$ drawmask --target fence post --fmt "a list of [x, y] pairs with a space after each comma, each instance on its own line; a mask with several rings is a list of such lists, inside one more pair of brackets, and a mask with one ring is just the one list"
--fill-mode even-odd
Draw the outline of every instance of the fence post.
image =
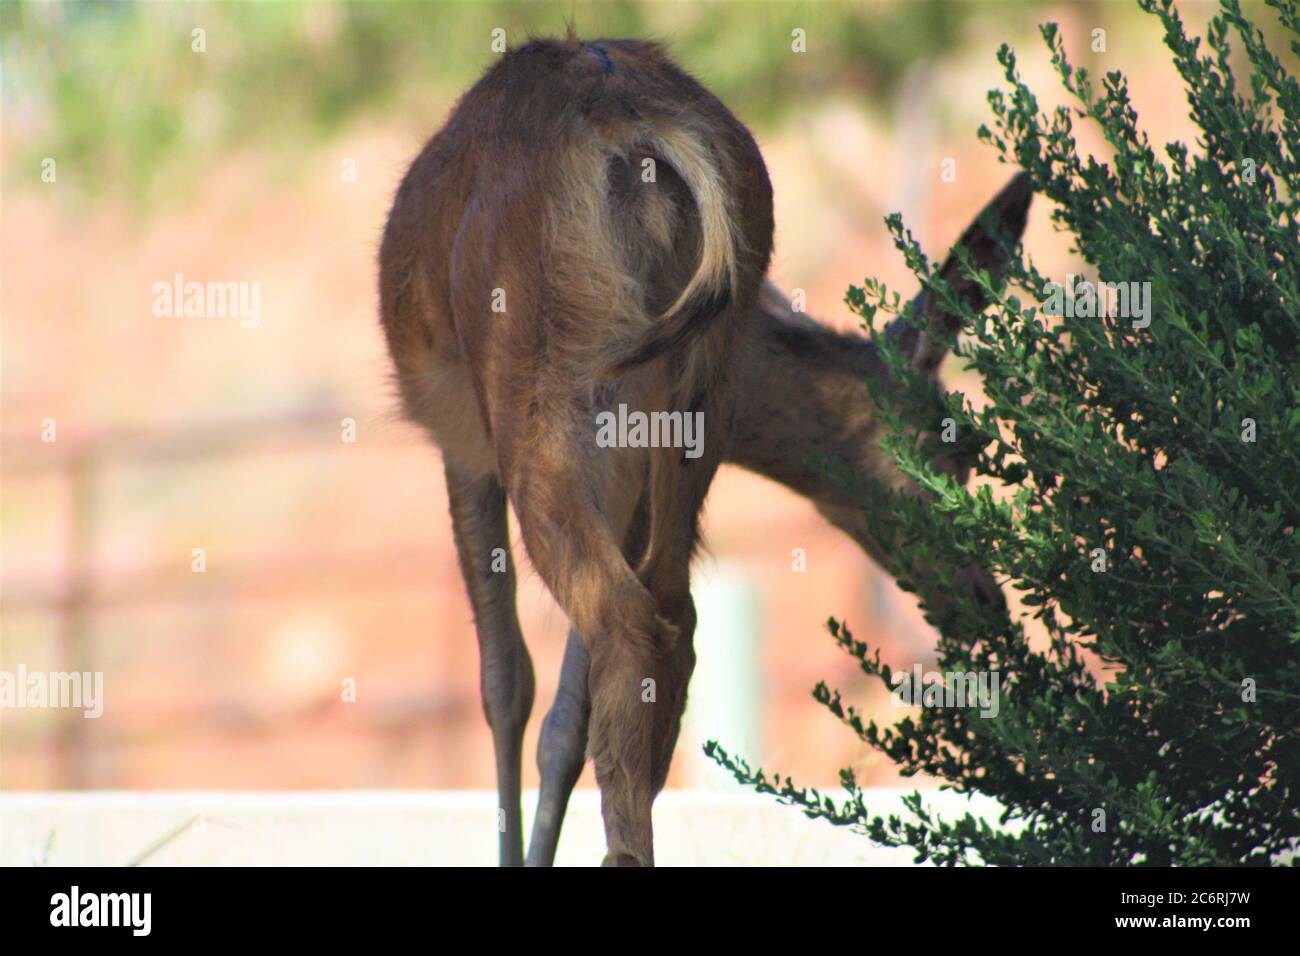
[[[94, 460], [86, 453], [78, 453], [69, 461], [68, 470], [71, 501], [69, 531], [67, 543], [68, 583], [62, 602], [62, 667], [69, 672], [87, 672], [94, 665], [88, 616], [92, 592], [93, 547], [95, 516]], [[88, 786], [87, 728], [83, 711], [66, 707], [60, 721], [59, 742], [60, 773], [64, 789], [81, 789]]]
[[730, 753], [755, 762], [760, 755], [761, 737], [760, 709], [761, 675], [759, 636], [759, 590], [743, 564], [721, 561], [713, 568], [703, 568], [693, 592], [698, 620], [694, 642], [697, 658], [677, 753], [689, 786], [721, 787], [731, 778], [700, 750], [708, 740], [715, 740]]

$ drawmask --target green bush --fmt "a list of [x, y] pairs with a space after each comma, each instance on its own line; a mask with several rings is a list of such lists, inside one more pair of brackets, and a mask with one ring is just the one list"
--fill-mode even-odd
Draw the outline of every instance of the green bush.
[[[708, 750], [742, 781], [821, 818], [942, 864], [1215, 865], [1285, 863], [1300, 834], [1300, 540], [1300, 370], [1300, 228], [1297, 203], [1300, 85], [1233, 0], [1224, 0], [1204, 40], [1189, 38], [1170, 0], [1139, 0], [1161, 22], [1200, 133], [1197, 149], [1173, 142], [1159, 155], [1139, 129], [1123, 75], [1109, 72], [1099, 84], [1067, 61], [1055, 24], [1042, 28], [1055, 67], [1078, 106], [1043, 114], [1005, 46], [999, 55], [1010, 88], [989, 94], [995, 121], [980, 137], [1025, 169], [1088, 266], [1092, 283], [1148, 283], [1149, 299], [1093, 316], [1081, 283], [1066, 297], [1017, 252], [1005, 280], [968, 268], [994, 305], [985, 315], [964, 307], [894, 218], [894, 238], [923, 285], [963, 318], [969, 334], [956, 351], [982, 378], [989, 405], [978, 411], [959, 394], [937, 394], [909, 372], [893, 341], [873, 328], [872, 337], [905, 388], [875, 388], [892, 433], [883, 446], [933, 497], [864, 500], [874, 530], [901, 559], [905, 586], [927, 594], [926, 570], [978, 562], [1017, 592], [1051, 639], [1032, 646], [1008, 611], [961, 600], [929, 614], [939, 631], [939, 670], [1001, 676], [997, 717], [964, 707], [929, 707], [882, 730], [821, 684], [814, 697], [907, 776], [928, 772], [954, 791], [990, 795], [1005, 809], [998, 827], [970, 815], [954, 821], [936, 820], [916, 793], [907, 802], [916, 819], [875, 816], [849, 770], [840, 773], [848, 798], [837, 800], [752, 768], [711, 743]], [[932, 470], [907, 423], [951, 417], [978, 455], [979, 487], [967, 488]], [[881, 310], [920, 320], [877, 282], [868, 282], [848, 299], [869, 325]], [[830, 633], [867, 673], [894, 687], [894, 672], [834, 621]], [[1098, 124], [1112, 152], [1106, 160], [1080, 157], [1072, 130], [1076, 120]], [[1300, 52], [1297, 0], [1269, 0], [1290, 36], [1288, 58]], [[1235, 33], [1249, 64], [1249, 91], [1239, 89], [1228, 47]], [[992, 496], [988, 478], [1009, 488], [1004, 500]]]

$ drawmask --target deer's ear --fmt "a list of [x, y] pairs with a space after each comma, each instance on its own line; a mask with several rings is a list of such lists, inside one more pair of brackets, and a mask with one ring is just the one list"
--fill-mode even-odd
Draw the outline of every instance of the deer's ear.
[[[985, 208], [961, 236], [938, 273], [967, 306], [975, 310], [983, 309], [988, 302], [977, 284], [965, 278], [955, 251], [965, 248], [975, 266], [998, 276], [1005, 268], [1012, 250], [1023, 234], [1033, 193], [1032, 184], [1028, 175], [1022, 172], [1012, 179]], [[947, 352], [946, 343], [960, 330], [960, 318], [941, 307], [934, 296], [923, 290], [913, 304], [927, 320], [926, 330], [916, 337], [912, 351], [912, 367], [919, 372], [932, 375]]]

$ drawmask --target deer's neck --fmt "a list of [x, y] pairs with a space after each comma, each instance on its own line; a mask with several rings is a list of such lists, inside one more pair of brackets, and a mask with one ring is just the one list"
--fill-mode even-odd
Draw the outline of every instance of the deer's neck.
[[843, 465], [848, 473], [860, 478], [875, 477], [897, 485], [900, 476], [877, 449], [881, 428], [866, 381], [887, 374], [872, 344], [860, 336], [837, 332], [790, 310], [789, 304], [771, 285], [767, 286], [745, 339], [737, 407], [728, 460], [780, 483], [813, 501], [824, 515], [874, 555], [878, 550], [865, 529], [862, 496], [845, 488], [830, 475], [818, 457]]

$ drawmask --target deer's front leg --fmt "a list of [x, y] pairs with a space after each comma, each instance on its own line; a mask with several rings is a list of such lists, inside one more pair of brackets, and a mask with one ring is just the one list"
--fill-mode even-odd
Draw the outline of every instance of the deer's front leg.
[[534, 696], [534, 671], [518, 625], [515, 600], [515, 573], [508, 540], [506, 495], [493, 475], [474, 476], [448, 462], [445, 469], [454, 535], [462, 572], [472, 605], [480, 651], [481, 688], [484, 711], [493, 735], [499, 796], [499, 861], [502, 866], [523, 865], [522, 823], [520, 802], [522, 739]]

